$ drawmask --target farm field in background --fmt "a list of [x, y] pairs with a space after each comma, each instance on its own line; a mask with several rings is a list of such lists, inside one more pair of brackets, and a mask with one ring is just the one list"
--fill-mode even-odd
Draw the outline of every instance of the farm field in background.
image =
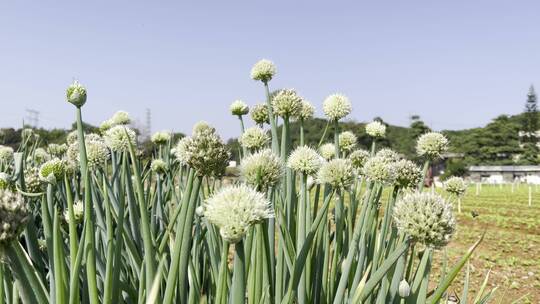
[[[532, 207], [528, 206], [529, 185], [523, 184], [514, 186], [514, 193], [511, 185], [483, 185], [478, 196], [476, 194], [476, 185], [471, 185], [462, 201], [462, 213], [458, 214], [458, 228], [457, 232], [447, 248], [451, 263], [455, 263], [458, 259], [478, 238], [481, 233], [487, 231], [484, 240], [474, 254], [471, 260], [471, 272], [472, 290], [479, 288], [488, 270], [492, 269], [488, 286], [499, 286], [491, 303], [511, 303], [515, 300], [521, 299], [516, 303], [540, 303], [540, 187], [532, 185]], [[460, 298], [464, 271], [454, 283], [452, 287]], [[436, 259], [436, 265], [440, 268], [442, 254], [437, 254]], [[478, 215], [473, 217], [472, 212]]]

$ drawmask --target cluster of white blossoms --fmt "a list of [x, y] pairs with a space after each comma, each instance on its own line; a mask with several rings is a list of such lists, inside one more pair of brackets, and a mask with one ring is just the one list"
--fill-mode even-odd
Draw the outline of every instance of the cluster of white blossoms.
[[300, 172], [307, 175], [313, 175], [319, 170], [322, 165], [323, 160], [321, 156], [313, 149], [307, 146], [299, 146], [291, 153], [288, 159], [287, 166], [293, 170]]
[[154, 144], [159, 145], [164, 145], [168, 143], [172, 136], [170, 131], [159, 131], [157, 132], [156, 132], [151, 136], [151, 140]]
[[240, 172], [243, 180], [248, 184], [263, 190], [275, 186], [282, 176], [284, 171], [284, 165], [280, 158], [269, 149], [265, 149], [248, 156], [243, 159], [240, 168]]
[[116, 125], [110, 129], [105, 132], [104, 137], [105, 142], [108, 147], [113, 151], [117, 152], [128, 151], [130, 146], [136, 144], [136, 133], [130, 128], [123, 125]]
[[41, 164], [51, 159], [51, 157], [49, 153], [43, 148], [36, 148], [34, 152], [33, 157], [34, 159], [37, 164]]
[[[84, 215], [84, 206], [82, 201], [80, 200], [79, 200], [73, 204], [73, 210], [74, 224], [78, 224], [82, 223]], [[63, 215], [65, 222], [69, 224], [70, 222], [69, 209], [65, 209]]]
[[382, 138], [385, 136], [386, 130], [386, 126], [382, 123], [378, 121], [374, 121], [370, 123], [368, 123], [365, 127], [366, 133], [370, 136], [376, 138]]
[[80, 84], [76, 79], [67, 89], [66, 91], [66, 95], [67, 101], [80, 108], [81, 107], [86, 103], [87, 97], [87, 91], [85, 87]]
[[192, 136], [187, 138], [183, 144], [182, 151], [177, 153], [183, 154], [179, 159], [180, 161], [185, 160], [186, 164], [195, 170], [196, 170], [197, 174], [203, 176], [222, 176], [229, 161], [230, 154], [229, 152], [214, 128], [205, 123], [198, 123], [194, 128]]
[[243, 184], [241, 185], [224, 187], [207, 200], [204, 204], [202, 213], [207, 220], [218, 227], [221, 235], [224, 239], [231, 243], [236, 243], [241, 241], [251, 226], [261, 222], [266, 219], [273, 217], [274, 213], [270, 203], [263, 194]]
[[269, 136], [265, 130], [259, 127], [255, 126], [256, 127], [251, 127], [245, 130], [243, 134], [240, 136], [239, 141], [240, 145], [250, 150], [258, 150], [264, 147], [270, 140]]
[[28, 140], [32, 137], [33, 137], [35, 133], [34, 133], [33, 129], [29, 128], [24, 128], [21, 132], [21, 136], [23, 140], [23, 142]]
[[39, 168], [35, 167], [31, 167], [26, 169], [25, 168], [24, 176], [25, 182], [26, 192], [33, 193], [39, 193], [44, 191], [44, 187], [45, 185], [43, 180], [41, 180], [39, 172]]
[[54, 158], [42, 164], [39, 170], [39, 177], [44, 181], [55, 185], [57, 181], [61, 180], [66, 172], [66, 168], [65, 161], [61, 160], [57, 158]]
[[438, 194], [434, 194], [427, 192], [412, 192], [405, 195], [397, 201], [393, 211], [393, 216], [396, 226], [400, 232], [409, 236], [414, 242], [418, 242], [430, 247], [439, 248], [445, 246], [451, 238], [455, 230], [456, 221], [452, 212], [451, 204]]
[[396, 177], [396, 173], [395, 168], [392, 164], [389, 160], [382, 157], [376, 156], [368, 159], [365, 163], [362, 169], [362, 175], [366, 177], [367, 180], [384, 184], [394, 184]]
[[184, 137], [179, 140], [174, 149], [174, 155], [179, 162], [180, 164], [184, 166], [188, 164], [188, 157], [186, 153], [186, 147], [190, 140], [190, 138], [188, 137]]
[[459, 197], [464, 195], [467, 189], [467, 185], [463, 178], [454, 176], [449, 178], [444, 182], [444, 187], [445, 191], [451, 194]]
[[409, 160], [404, 159], [396, 162], [392, 164], [394, 168], [396, 176], [395, 177], [395, 185], [401, 188], [412, 188], [417, 186], [421, 181], [423, 177], [423, 174], [420, 168], [413, 162]]
[[[110, 152], [104, 140], [100, 137], [97, 139], [92, 139], [92, 137], [87, 138], [89, 139], [85, 139], [85, 143], [87, 155], [87, 159], [88, 167], [90, 170], [101, 168], [105, 166], [110, 157]], [[77, 154], [78, 160], [81, 155]]]
[[114, 113], [110, 120], [111, 120], [112, 124], [115, 125], [127, 125], [131, 123], [131, 119], [128, 113], [124, 111], [116, 111], [118, 112]]
[[276, 73], [276, 68], [273, 62], [269, 60], [265, 59], [263, 59], [259, 61], [252, 67], [251, 72], [251, 77], [252, 79], [266, 83], [271, 80]]
[[443, 134], [436, 132], [430, 132], [425, 134], [421, 135], [417, 141], [416, 150], [418, 155], [432, 159], [436, 159], [440, 158], [442, 154], [448, 150], [448, 140]]
[[272, 95], [272, 105], [274, 114], [284, 118], [287, 117], [297, 117], [302, 109], [302, 98], [297, 94], [295, 90], [291, 89], [284, 89], [276, 91]]
[[395, 162], [399, 161], [401, 159], [400, 155], [396, 152], [388, 148], [383, 148], [377, 152], [375, 156], [384, 159], [387, 163]]
[[358, 149], [354, 151], [347, 157], [351, 160], [351, 162], [353, 167], [358, 170], [362, 168], [367, 160], [370, 156], [370, 153], [367, 151], [362, 149]]
[[268, 124], [270, 122], [269, 119], [268, 106], [265, 104], [256, 104], [251, 110], [251, 117], [255, 123], [262, 126], [262, 125], [266, 123]]
[[29, 218], [29, 212], [25, 202], [19, 194], [6, 190], [0, 190], [0, 247], [7, 245], [18, 238], [18, 237], [23, 230], [27, 223]]
[[324, 163], [320, 169], [317, 174], [317, 181], [321, 184], [328, 184], [335, 188], [343, 189], [349, 187], [353, 183], [354, 179], [354, 172], [351, 161], [348, 159], [334, 159]]
[[76, 130], [72, 130], [74, 131], [69, 132], [66, 138], [67, 144], [70, 145], [76, 143], [78, 140], [78, 131]]
[[350, 131], [345, 131], [340, 133], [338, 138], [339, 140], [339, 145], [340, 151], [346, 154], [347, 154], [354, 150], [357, 144], [357, 138], [355, 134], [354, 136], [354, 133]]
[[232, 115], [241, 116], [245, 115], [249, 113], [249, 108], [247, 104], [241, 100], [235, 100], [230, 106], [230, 110]]
[[64, 153], [66, 153], [68, 146], [65, 144], [56, 144], [52, 143], [47, 146], [47, 150], [49, 154], [55, 157], [59, 157], [58, 158], [62, 157]]
[[12, 161], [13, 159], [14, 151], [12, 147], [0, 145], [0, 162], [8, 163]]
[[335, 157], [336, 151], [335, 145], [332, 143], [328, 143], [321, 145], [319, 148], [319, 152], [322, 157], [327, 161]]
[[11, 179], [10, 175], [4, 172], [0, 172], [0, 190], [4, 190], [10, 187], [11, 185]]
[[323, 105], [323, 110], [326, 116], [332, 121], [336, 121], [341, 119], [345, 117], [351, 113], [352, 109], [352, 104], [346, 96], [339, 94], [334, 94], [329, 96], [324, 100]]
[[301, 106], [300, 110], [295, 118], [305, 121], [306, 120], [313, 118], [315, 110], [315, 107], [308, 101], [302, 98], [301, 102]]
[[[93, 133], [85, 135], [85, 144], [87, 156], [88, 169], [96, 169], [104, 166], [110, 157], [110, 153], [108, 148], [103, 138], [96, 134]], [[69, 145], [66, 154], [68, 162], [76, 166], [80, 163], [80, 158], [79, 145], [77, 139]]]
[[114, 127], [119, 125], [123, 125], [127, 126], [131, 123], [131, 119], [128, 112], [123, 111], [116, 111], [118, 112], [114, 113], [112, 117], [104, 121], [100, 124], [99, 129], [103, 135], [106, 131]]
[[164, 174], [166, 173], [168, 169], [168, 165], [167, 164], [164, 160], [160, 159], [155, 159], [151, 162], [151, 166], [150, 167], [153, 172], [159, 174]]

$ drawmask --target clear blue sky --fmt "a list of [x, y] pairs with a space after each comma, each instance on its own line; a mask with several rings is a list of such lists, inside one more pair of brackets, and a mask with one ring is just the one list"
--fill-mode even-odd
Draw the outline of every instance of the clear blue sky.
[[278, 74], [271, 84], [272, 88], [290, 87], [296, 89], [320, 109], [325, 96], [339, 91], [349, 96], [355, 106], [351, 119], [367, 121], [378, 115], [393, 124], [407, 125], [410, 114], [419, 114], [433, 129], [458, 129], [480, 126], [502, 113], [515, 114], [522, 110], [529, 85], [534, 83], [540, 88], [540, 1], [492, 1], [372, 1], [363, 3], [330, 1], [320, 5], [314, 2], [238, 1], [217, 2], [199, 1], [195, 5], [160, 1], [49, 1], [3, 1], [0, 6], [0, 126], [20, 126], [27, 107], [41, 111], [40, 125], [46, 127], [68, 127], [73, 120], [74, 108], [65, 102], [65, 88], [75, 78], [88, 87], [89, 97], [82, 114], [88, 122], [98, 124], [118, 110], [126, 110], [135, 118], [144, 120], [145, 108], [151, 108], [153, 131], [168, 129], [186, 132], [198, 120], [205, 120], [216, 126], [225, 138], [237, 135], [238, 123], [228, 112], [229, 103], [238, 98], [251, 105], [263, 100], [263, 87], [249, 78], [250, 67], [260, 58], [269, 58], [277, 64]]

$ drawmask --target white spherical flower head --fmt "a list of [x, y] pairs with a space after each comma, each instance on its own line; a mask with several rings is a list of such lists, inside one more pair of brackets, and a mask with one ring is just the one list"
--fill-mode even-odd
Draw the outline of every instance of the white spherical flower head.
[[275, 114], [281, 117], [293, 117], [298, 116], [302, 108], [302, 98], [297, 94], [295, 90], [291, 89], [283, 89], [277, 91], [272, 94], [272, 104], [273, 110]]
[[266, 83], [271, 80], [276, 73], [276, 68], [273, 62], [269, 60], [265, 59], [263, 59], [259, 61], [252, 67], [251, 72], [251, 77], [252, 79]]
[[110, 119], [107, 119], [100, 124], [99, 129], [101, 134], [102, 134], [114, 126], [114, 122]]
[[347, 159], [333, 159], [323, 164], [318, 172], [317, 177], [318, 182], [322, 184], [330, 184], [333, 188], [346, 189], [353, 183], [354, 179], [353, 169], [351, 161]]
[[453, 177], [448, 178], [444, 183], [444, 187], [445, 191], [449, 193], [458, 197], [460, 197], [464, 195], [467, 189], [467, 185], [465, 181], [460, 177], [453, 176]]
[[378, 157], [385, 160], [385, 161], [389, 163], [398, 161], [401, 159], [400, 155], [396, 152], [388, 148], [383, 148], [376, 153], [376, 157]]
[[354, 150], [357, 144], [357, 138], [355, 134], [354, 136], [354, 133], [350, 131], [345, 131], [340, 134], [339, 135], [339, 145], [340, 151], [344, 152], [345, 153], [349, 153]]
[[155, 173], [160, 174], [164, 174], [167, 172], [168, 168], [167, 164], [164, 160], [160, 159], [156, 159], [151, 162], [151, 170]]
[[4, 190], [10, 187], [11, 185], [11, 179], [10, 175], [4, 172], [0, 172], [0, 190]]
[[331, 143], [327, 143], [322, 145], [319, 147], [319, 152], [322, 157], [327, 161], [335, 157], [336, 151], [335, 145]]
[[[74, 224], [78, 224], [82, 223], [84, 215], [84, 207], [83, 202], [80, 200], [73, 204], [73, 210]], [[64, 211], [63, 217], [64, 215], [64, 219], [69, 225], [70, 221], [69, 208]]]
[[127, 125], [131, 123], [131, 119], [128, 113], [124, 111], [118, 111], [111, 117], [110, 121], [111, 121], [113, 125]]
[[332, 94], [325, 99], [323, 103], [323, 110], [328, 119], [332, 121], [336, 121], [341, 119], [345, 117], [351, 113], [352, 109], [352, 105], [348, 98], [341, 94]]
[[204, 205], [204, 217], [211, 223], [219, 227], [221, 236], [231, 243], [236, 243], [242, 240], [242, 239], [252, 225], [259, 223], [268, 218], [272, 218], [274, 213], [270, 203], [263, 194], [243, 184], [236, 186], [230, 186], [223, 188], [206, 201]]
[[439, 248], [445, 246], [451, 238], [455, 230], [456, 222], [452, 210], [451, 204], [438, 194], [433, 194], [429, 192], [413, 192], [405, 195], [399, 200], [396, 203], [393, 214], [395, 224], [399, 231], [409, 236], [414, 242], [418, 242], [434, 248]]
[[135, 132], [131, 129], [125, 126], [121, 125], [117, 125], [107, 131], [104, 136], [105, 142], [108, 147], [113, 151], [117, 152], [128, 151], [130, 145], [135, 145], [136, 141], [136, 136]]
[[195, 135], [199, 133], [210, 132], [215, 132], [215, 128], [212, 127], [208, 122], [204, 121], [199, 121], [193, 126], [192, 131], [192, 135]]
[[29, 128], [26, 128], [21, 131], [21, 136], [24, 142], [25, 141], [29, 139], [33, 136], [34, 136], [34, 132], [33, 129]]
[[29, 213], [26, 204], [20, 195], [7, 190], [0, 190], [0, 247], [8, 246], [12, 242], [17, 240], [20, 234], [24, 230], [29, 218]]
[[44, 148], [37, 148], [34, 152], [34, 160], [39, 164], [41, 164], [51, 159], [51, 157]]
[[187, 165], [188, 163], [188, 156], [186, 153], [186, 146], [189, 142], [190, 141], [190, 137], [182, 137], [178, 142], [175, 148], [174, 149], [174, 155], [181, 165]]
[[315, 110], [315, 108], [309, 101], [302, 99], [301, 103], [301, 107], [299, 112], [298, 113], [297, 118], [304, 121], [309, 119], [313, 118]]
[[240, 168], [240, 172], [243, 180], [248, 184], [257, 187], [262, 190], [265, 190], [269, 187], [275, 186], [282, 176], [284, 171], [284, 165], [280, 158], [269, 149], [264, 149], [243, 159]]
[[70, 145], [77, 142], [78, 140], [78, 131], [76, 130], [69, 132], [66, 138], [67, 144]]
[[39, 193], [44, 191], [44, 185], [45, 187], [44, 181], [40, 178], [39, 169], [40, 168], [34, 167], [30, 167], [25, 170], [24, 175], [25, 182], [26, 192], [33, 193]]
[[198, 175], [205, 176], [221, 176], [223, 175], [228, 164], [230, 154], [227, 148], [214, 128], [207, 125], [204, 127], [200, 127], [195, 130], [192, 136], [187, 138], [186, 140], [184, 148], [187, 165], [194, 169]]
[[78, 81], [75, 80], [67, 89], [66, 92], [67, 101], [80, 108], [81, 107], [86, 103], [87, 97], [87, 91], [85, 87], [81, 85]]
[[47, 150], [49, 154], [55, 157], [61, 157], [67, 150], [67, 145], [65, 144], [50, 144], [47, 146]]
[[409, 296], [410, 294], [410, 286], [406, 280], [404, 278], [400, 283], [399, 285], [398, 292], [400, 296], [400, 297], [405, 298]]
[[[90, 136], [85, 140], [86, 151], [87, 153], [87, 158], [88, 168], [94, 170], [99, 168], [103, 168], [106, 164], [110, 157], [110, 153], [108, 148], [103, 139], [96, 139]], [[77, 154], [77, 160], [80, 161], [80, 156], [81, 155]]]
[[395, 182], [396, 176], [395, 168], [387, 160], [380, 157], [370, 157], [365, 163], [362, 169], [362, 174], [370, 181], [376, 182], [384, 184], [392, 184]]
[[376, 138], [381, 138], [385, 137], [386, 130], [386, 126], [382, 123], [378, 121], [374, 121], [370, 123], [368, 123], [365, 127], [366, 133], [370, 136]]
[[415, 187], [419, 184], [423, 177], [421, 169], [413, 162], [409, 160], [400, 160], [394, 163], [393, 162], [394, 169], [396, 173], [395, 185], [401, 188], [411, 188]]
[[354, 168], [358, 170], [362, 168], [367, 160], [370, 156], [370, 154], [367, 150], [358, 149], [354, 151], [348, 156], [351, 161]]
[[270, 122], [269, 119], [268, 106], [265, 104], [258, 104], [253, 107], [251, 111], [251, 117], [255, 123], [259, 125], [263, 125], [264, 123], [268, 124]]
[[42, 164], [39, 170], [39, 177], [44, 181], [54, 184], [58, 181], [62, 179], [65, 172], [65, 162], [57, 158], [55, 158], [46, 162]]
[[303, 173], [307, 175], [313, 175], [319, 170], [322, 165], [322, 157], [313, 149], [307, 146], [300, 146], [295, 149], [290, 155], [288, 159], [287, 166], [292, 169], [299, 172]]
[[12, 161], [13, 159], [14, 152], [13, 148], [6, 146], [0, 145], [0, 162], [8, 163]]
[[168, 131], [160, 131], [155, 133], [154, 133], [151, 138], [151, 140], [154, 144], [159, 145], [164, 145], [168, 143], [171, 138], [171, 133]]
[[441, 157], [441, 155], [447, 151], [449, 142], [447, 138], [443, 134], [436, 132], [432, 132], [421, 135], [417, 141], [416, 150], [418, 155], [424, 157], [431, 159], [437, 159]]
[[251, 150], [258, 150], [264, 147], [270, 140], [270, 138], [266, 131], [259, 127], [251, 127], [246, 129], [239, 139], [239, 142], [241, 146]]
[[230, 110], [232, 115], [241, 116], [245, 115], [249, 113], [249, 108], [247, 104], [241, 100], [235, 100], [230, 106]]

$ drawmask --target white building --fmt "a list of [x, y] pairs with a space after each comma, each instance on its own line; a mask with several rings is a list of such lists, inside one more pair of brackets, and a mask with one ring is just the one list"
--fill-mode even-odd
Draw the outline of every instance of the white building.
[[540, 184], [540, 166], [471, 166], [469, 169], [469, 175], [471, 180], [477, 182], [496, 184], [505, 183], [519, 182], [531, 184]]

